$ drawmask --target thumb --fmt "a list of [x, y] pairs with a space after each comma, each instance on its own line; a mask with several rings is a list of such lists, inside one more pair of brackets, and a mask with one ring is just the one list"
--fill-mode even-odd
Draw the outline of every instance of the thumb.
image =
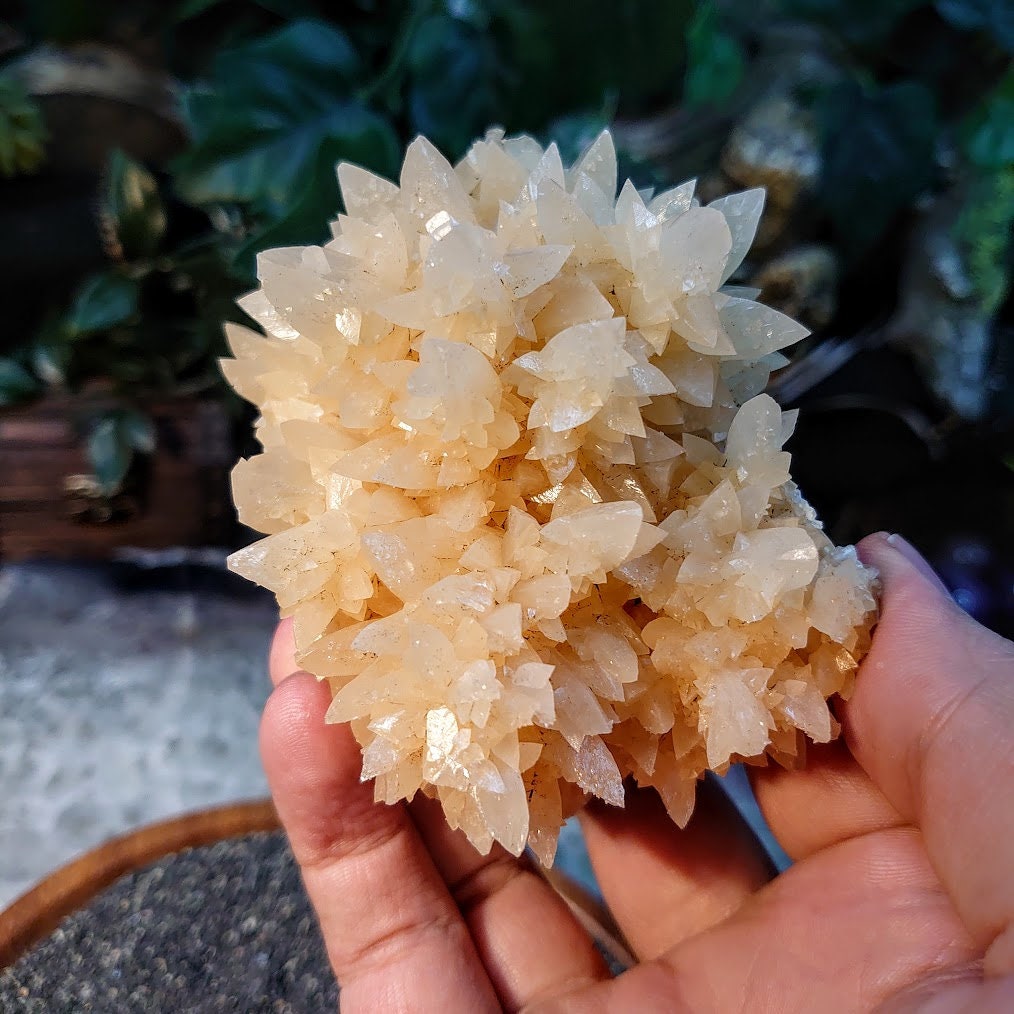
[[1014, 971], [1014, 695], [1014, 645], [979, 625], [955, 605], [927, 564], [908, 543], [896, 536], [876, 535], [860, 544], [861, 557], [880, 571], [883, 587], [880, 621], [844, 715], [846, 738], [858, 762], [901, 814], [921, 827], [929, 857], [968, 929], [987, 953], [986, 970], [996, 973]]

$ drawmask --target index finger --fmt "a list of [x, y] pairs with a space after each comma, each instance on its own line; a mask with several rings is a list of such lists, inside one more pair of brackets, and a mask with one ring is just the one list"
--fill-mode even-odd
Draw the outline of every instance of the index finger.
[[277, 686], [290, 675], [301, 670], [297, 663], [293, 621], [291, 617], [281, 620], [276, 629], [269, 650], [269, 674], [273, 685]]
[[[372, 783], [360, 783], [361, 753], [347, 726], [325, 725], [324, 716], [331, 695], [325, 684], [315, 685], [310, 674], [284, 672], [295, 660], [292, 625], [282, 622], [271, 648], [271, 677], [276, 686], [262, 722], [262, 751], [276, 805], [304, 874], [343, 993], [343, 1009], [352, 1010], [348, 979], [355, 979], [358, 1004], [376, 1010], [377, 975], [362, 979], [361, 966], [374, 966], [377, 951], [389, 965], [386, 983], [408, 983], [416, 995], [412, 1010], [432, 1001], [436, 1009], [482, 1010], [480, 1000], [458, 1007], [459, 1000], [436, 1003], [441, 994], [424, 985], [436, 974], [444, 991], [459, 982], [476, 992], [474, 957], [482, 970], [482, 979], [506, 1009], [513, 1010], [609, 974], [592, 940], [554, 889], [527, 864], [495, 846], [486, 857], [478, 854], [461, 832], [450, 831], [438, 806], [420, 798], [406, 805], [373, 804]], [[411, 933], [399, 928], [400, 952], [392, 959], [388, 939], [370, 943], [376, 927], [408, 920]], [[433, 939], [422, 918], [435, 920], [443, 939]], [[361, 870], [351, 886], [342, 869]], [[383, 849], [369, 845], [379, 835]], [[433, 944], [443, 948], [435, 957]]]
[[846, 738], [855, 757], [901, 815], [921, 827], [928, 854], [966, 926], [986, 952], [986, 971], [1010, 972], [1014, 964], [1014, 645], [976, 623], [953, 603], [911, 546], [893, 537], [874, 536], [861, 546], [866, 559], [880, 570], [884, 584], [881, 619], [871, 649], [860, 670], [855, 693], [844, 710]]
[[343, 1010], [440, 1010], [499, 1011], [500, 1005], [461, 914], [448, 893], [404, 807], [374, 805], [372, 786], [359, 783], [359, 749], [347, 727], [324, 725], [323, 716], [331, 695], [307, 673], [297, 673], [277, 687], [266, 705], [261, 730], [261, 752], [274, 800], [319, 920], [326, 948], [340, 985]]

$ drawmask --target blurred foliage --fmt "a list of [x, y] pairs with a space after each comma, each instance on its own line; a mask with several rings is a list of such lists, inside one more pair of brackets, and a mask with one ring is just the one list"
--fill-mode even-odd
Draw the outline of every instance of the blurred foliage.
[[900, 210], [910, 204], [932, 181], [935, 174], [934, 156], [938, 130], [933, 92], [917, 81], [904, 81], [884, 86], [868, 85], [852, 78], [821, 93], [817, 106], [823, 141], [824, 164], [820, 184], [820, 199], [847, 255], [863, 254], [883, 235]]
[[[208, 394], [229, 399], [215, 364], [224, 351], [222, 320], [245, 320], [234, 298], [254, 284], [255, 254], [272, 246], [321, 242], [340, 204], [333, 165], [346, 159], [391, 176], [409, 139], [424, 132], [454, 160], [491, 124], [556, 139], [570, 160], [605, 126], [614, 123], [623, 166], [641, 184], [666, 181], [689, 159], [710, 159], [690, 171], [714, 172], [729, 132], [762, 96], [781, 89], [813, 125], [820, 173], [791, 229], [806, 220], [804, 241], [825, 243], [842, 265], [843, 306], [828, 328], [848, 338], [882, 325], [899, 297], [913, 225], [929, 201], [958, 189], [966, 198], [951, 235], [963, 252], [977, 312], [992, 316], [1009, 304], [1014, 217], [1014, 2], [1008, 0], [594, 0], [347, 0], [339, 6], [319, 0], [140, 0], [134, 5], [35, 0], [7, 26], [15, 38], [0, 69], [0, 174], [47, 173], [47, 109], [23, 82], [21, 63], [45, 45], [69, 52], [79, 43], [101, 44], [126, 54], [154, 79], [170, 73], [188, 142], [169, 162], [147, 159], [114, 131], [105, 138], [106, 166], [95, 183], [94, 209], [103, 259], [40, 302], [34, 322], [13, 340], [0, 339], [0, 407], [35, 398], [48, 389], [87, 390], [98, 381], [123, 407], [96, 418], [89, 446], [98, 479], [111, 491], [152, 442], [143, 407], [166, 394]], [[804, 40], [787, 64], [777, 48], [794, 33]], [[821, 353], [818, 341], [801, 354]]]
[[974, 178], [965, 208], [957, 227], [959, 240], [968, 251], [969, 268], [977, 299], [986, 313], [991, 314], [998, 310], [1009, 290], [1011, 271], [1010, 257], [1011, 237], [1014, 233], [1014, 69], [1009, 69], [996, 87], [969, 115], [963, 125], [963, 146], [969, 162], [974, 168]]
[[966, 204], [957, 225], [958, 240], [967, 252], [970, 279], [974, 288], [974, 295], [983, 312], [989, 316], [997, 311], [1008, 293], [1010, 277], [1009, 248], [1014, 227], [1014, 167], [1009, 165], [976, 179], [970, 188]]
[[154, 255], [164, 238], [167, 226], [167, 215], [156, 180], [148, 170], [135, 162], [120, 150], [114, 149], [109, 155], [106, 177], [101, 188], [100, 199], [111, 241], [115, 244], [117, 254], [127, 260]]
[[724, 102], [732, 96], [741, 83], [745, 71], [746, 57], [743, 46], [736, 37], [722, 29], [718, 12], [713, 2], [707, 1], [701, 3], [686, 29], [687, 65], [683, 96], [683, 103], [690, 107]]
[[216, 57], [208, 80], [190, 89], [185, 100], [193, 144], [174, 164], [177, 194], [195, 206], [235, 205], [243, 208], [250, 233], [247, 250], [297, 243], [322, 234], [327, 213], [338, 208], [334, 166], [341, 158], [357, 162], [391, 175], [399, 162], [399, 143], [391, 124], [357, 97], [355, 91], [364, 69], [346, 33], [323, 22], [300, 20]]
[[0, 74], [0, 176], [12, 177], [20, 173], [29, 173], [37, 169], [44, 160], [44, 147], [47, 133], [39, 107], [18, 82]]
[[135, 452], [150, 454], [155, 450], [155, 428], [150, 418], [137, 410], [125, 409], [115, 409], [104, 414], [92, 427], [88, 442], [88, 451], [95, 468], [95, 477], [103, 494], [110, 496], [118, 492], [127, 474]]
[[938, 0], [935, 6], [940, 15], [951, 24], [960, 29], [987, 32], [1009, 53], [1014, 53], [1014, 9], [1004, 0]]
[[42, 384], [27, 369], [14, 359], [6, 358], [0, 358], [0, 407], [6, 407], [33, 398], [42, 391]]

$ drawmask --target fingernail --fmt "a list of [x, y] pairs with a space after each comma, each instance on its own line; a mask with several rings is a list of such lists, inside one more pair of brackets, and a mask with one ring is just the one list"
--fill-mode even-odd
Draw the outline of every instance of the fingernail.
[[925, 577], [932, 582], [949, 596], [950, 593], [939, 576], [917, 549], [900, 534], [894, 533], [887, 536], [886, 541], [910, 563]]

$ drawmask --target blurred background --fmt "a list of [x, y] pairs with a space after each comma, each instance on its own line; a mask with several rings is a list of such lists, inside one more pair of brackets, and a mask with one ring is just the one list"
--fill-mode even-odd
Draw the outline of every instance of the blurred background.
[[792, 444], [794, 476], [839, 543], [879, 530], [901, 531], [931, 558], [961, 605], [997, 631], [1014, 634], [1014, 356], [1010, 279], [1014, 264], [1014, 4], [1009, 0], [586, 0], [344, 0], [136, 0], [132, 2], [0, 1], [0, 667], [0, 906], [57, 863], [130, 826], [206, 804], [265, 794], [254, 741], [265, 690], [264, 655], [275, 614], [269, 598], [229, 580], [224, 556], [247, 539], [230, 508], [227, 474], [236, 457], [252, 453], [251, 410], [227, 390], [218, 370], [223, 320], [244, 320], [233, 299], [254, 286], [254, 258], [259, 249], [322, 241], [340, 204], [332, 167], [346, 159], [391, 176], [409, 139], [423, 132], [454, 160], [491, 124], [559, 142], [566, 162], [610, 125], [627, 175], [642, 187], [698, 178], [702, 197], [763, 185], [769, 197], [756, 246], [734, 281], [761, 288], [761, 299], [802, 320], [813, 332], [771, 382], [771, 394], [803, 411]]

